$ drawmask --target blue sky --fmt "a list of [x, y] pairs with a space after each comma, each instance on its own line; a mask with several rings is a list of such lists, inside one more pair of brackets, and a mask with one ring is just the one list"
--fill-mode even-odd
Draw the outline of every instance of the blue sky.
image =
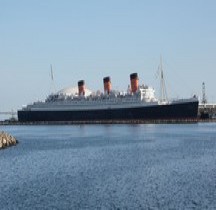
[[205, 81], [208, 100], [216, 102], [215, 82], [216, 68], [216, 1], [212, 0], [150, 0], [88, 0], [70, 1], [63, 0], [59, 1], [55, 0], [0, 0], [0, 71], [1, 75], [0, 92], [1, 101], [0, 111], [22, 108], [22, 104], [27, 104], [36, 100], [43, 100], [50, 92], [51, 87], [50, 70], [50, 64], [53, 65], [55, 83], [57, 89], [77, 85], [77, 81], [81, 79], [85, 80], [88, 88], [95, 90], [103, 88], [102, 81], [103, 76], [111, 76], [113, 88], [126, 90], [129, 80], [129, 74], [135, 72], [139, 74], [140, 82], [154, 86], [157, 90], [159, 82], [155, 77], [160, 60], [160, 55], [163, 56], [168, 92], [170, 97], [189, 97], [193, 94], [201, 95], [201, 83]]

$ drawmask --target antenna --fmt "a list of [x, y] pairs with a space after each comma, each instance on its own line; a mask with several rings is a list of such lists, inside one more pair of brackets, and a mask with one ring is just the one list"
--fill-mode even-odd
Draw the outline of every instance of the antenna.
[[203, 82], [202, 85], [202, 103], [205, 105], [207, 102], [206, 93], [205, 82]]
[[166, 89], [164, 76], [163, 69], [162, 60], [162, 56], [160, 56], [160, 68], [159, 66], [160, 74], [160, 98], [161, 102], [165, 102], [168, 101], [167, 97], [167, 93]]
[[56, 91], [54, 80], [53, 70], [52, 67], [52, 63], [50, 66], [51, 73], [50, 71], [51, 75], [50, 73], [51, 79], [51, 93], [55, 93]]

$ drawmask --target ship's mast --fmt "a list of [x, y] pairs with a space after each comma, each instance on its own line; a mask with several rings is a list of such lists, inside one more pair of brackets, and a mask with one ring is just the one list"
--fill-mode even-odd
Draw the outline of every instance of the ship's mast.
[[51, 73], [50, 71], [51, 81], [51, 93], [55, 93], [56, 89], [55, 88], [54, 77], [53, 73], [52, 64], [50, 65], [50, 69]]
[[162, 56], [160, 58], [160, 68], [159, 66], [160, 74], [160, 101], [162, 102], [166, 102], [168, 101], [167, 97], [167, 93], [165, 83], [164, 75], [163, 71]]

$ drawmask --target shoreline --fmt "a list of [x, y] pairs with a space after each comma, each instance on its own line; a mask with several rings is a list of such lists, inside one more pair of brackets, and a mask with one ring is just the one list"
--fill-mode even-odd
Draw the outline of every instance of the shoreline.
[[125, 121], [120, 120], [116, 120], [96, 121], [51, 121], [29, 122], [9, 121], [0, 121], [0, 126], [3, 125], [9, 125], [7, 126], [14, 125], [95, 125], [93, 124], [98, 125], [103, 124], [101, 125], [110, 124], [185, 124], [204, 123], [211, 123], [216, 122], [216, 119], [187, 119], [183, 120], [123, 120]]

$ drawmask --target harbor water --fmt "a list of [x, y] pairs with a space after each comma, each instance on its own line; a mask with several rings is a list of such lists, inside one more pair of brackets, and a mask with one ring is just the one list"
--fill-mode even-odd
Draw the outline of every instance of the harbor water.
[[1, 126], [0, 130], [4, 130], [17, 138], [20, 143], [16, 146], [0, 150], [0, 210], [15, 209], [23, 210], [28, 209], [216, 209], [216, 123], [198, 123], [196, 124], [172, 124], [126, 125], [73, 125]]

